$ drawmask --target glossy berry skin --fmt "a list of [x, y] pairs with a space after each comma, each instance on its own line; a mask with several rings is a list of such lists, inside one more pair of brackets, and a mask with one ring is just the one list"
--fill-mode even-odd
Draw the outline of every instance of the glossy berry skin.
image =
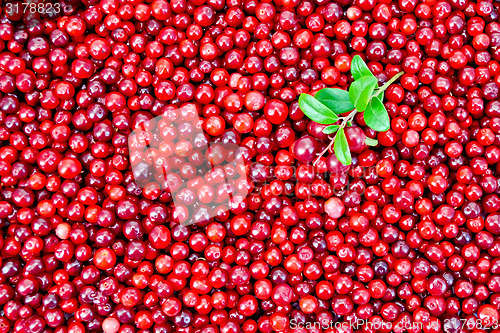
[[355, 153], [359, 153], [365, 149], [366, 145], [365, 141], [366, 137], [364, 133], [361, 128], [357, 127], [348, 127], [345, 131], [346, 136], [347, 140], [350, 150], [354, 152]]
[[300, 162], [304, 163], [308, 163], [313, 161], [317, 157], [316, 154], [319, 153], [319, 148], [316, 139], [309, 137], [303, 137], [298, 140], [294, 143], [293, 150], [294, 155]]

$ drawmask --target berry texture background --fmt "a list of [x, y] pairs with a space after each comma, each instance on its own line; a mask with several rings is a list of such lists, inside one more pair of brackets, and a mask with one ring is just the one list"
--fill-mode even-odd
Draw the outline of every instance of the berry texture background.
[[[500, 282], [500, 2], [457, 0], [88, 0], [31, 4], [6, 0], [0, 7], [0, 333], [241, 333], [263, 332], [336, 333], [408, 332], [417, 333], [499, 332]], [[405, 73], [386, 89], [384, 103], [390, 118], [390, 129], [379, 133], [368, 127], [359, 111], [344, 130], [352, 159], [350, 166], [341, 163], [331, 149], [315, 161], [332, 140], [324, 125], [312, 121], [299, 109], [298, 96], [329, 88], [348, 89], [353, 80], [350, 66], [354, 55], [360, 55], [381, 86], [400, 72]], [[360, 326], [328, 327], [330, 322], [361, 322]], [[372, 326], [383, 322], [392, 324], [390, 328]]]

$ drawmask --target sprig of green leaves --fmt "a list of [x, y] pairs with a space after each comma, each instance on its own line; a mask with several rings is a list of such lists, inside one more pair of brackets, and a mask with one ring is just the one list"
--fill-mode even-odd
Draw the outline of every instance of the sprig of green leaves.
[[[351, 156], [344, 128], [352, 125], [352, 121], [356, 112], [363, 112], [364, 120], [367, 126], [379, 132], [387, 131], [390, 127], [390, 121], [388, 113], [383, 102], [384, 90], [404, 73], [402, 72], [397, 74], [381, 87], [378, 87], [378, 81], [366, 64], [359, 55], [353, 57], [351, 64], [351, 73], [354, 79], [350, 86], [348, 91], [336, 88], [327, 88], [320, 90], [313, 96], [306, 94], [299, 95], [299, 105], [304, 114], [309, 118], [315, 122], [329, 126], [325, 127], [323, 131], [326, 134], [336, 134], [328, 148], [333, 145], [334, 151], [337, 158], [340, 162], [346, 165], [351, 165]], [[374, 146], [379, 143], [375, 140], [367, 137], [367, 145]], [[349, 112], [348, 116], [339, 116]]]

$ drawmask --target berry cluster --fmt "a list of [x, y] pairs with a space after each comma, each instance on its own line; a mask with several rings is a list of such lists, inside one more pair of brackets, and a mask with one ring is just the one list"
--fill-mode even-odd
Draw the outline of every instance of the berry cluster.
[[[68, 0], [61, 4], [61, 13], [0, 9], [0, 300], [0, 333], [136, 333], [219, 333], [323, 332], [321, 328], [292, 328], [290, 323], [353, 321], [420, 322], [425, 325], [407, 329], [409, 333], [487, 332], [498, 325], [500, 302], [500, 2], [484, 0], [140, 0]], [[380, 133], [365, 125], [363, 112], [356, 112], [342, 131], [352, 156], [349, 166], [338, 161], [324, 125], [310, 120], [299, 107], [298, 97], [328, 88], [348, 89], [353, 81], [350, 62], [358, 54], [381, 86], [401, 74], [385, 91], [384, 106], [390, 118], [390, 129]], [[203, 208], [190, 225], [184, 225], [194, 203]], [[352, 326], [324, 329], [325, 333], [354, 333]], [[223, 166], [237, 157], [242, 162], [234, 167]], [[373, 333], [371, 326], [361, 326], [357, 332]], [[216, 148], [229, 144], [239, 147], [233, 151]], [[219, 186], [222, 179], [234, 179], [234, 183]], [[222, 206], [220, 199], [238, 197]]]

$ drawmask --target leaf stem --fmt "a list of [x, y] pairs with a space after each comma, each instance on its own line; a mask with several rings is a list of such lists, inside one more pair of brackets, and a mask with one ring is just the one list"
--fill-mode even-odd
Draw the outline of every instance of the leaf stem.
[[328, 146], [320, 153], [319, 153], [317, 158], [313, 163], [314, 167], [315, 166], [323, 155], [329, 151], [334, 144], [336, 136], [339, 132], [339, 131], [343, 130], [346, 125], [351, 121], [358, 112], [355, 108], [350, 114], [345, 117], [341, 118], [342, 122], [339, 127], [335, 134], [335, 136], [331, 140]]
[[377, 92], [371, 98], [376, 97], [381, 93], [383, 92], [393, 83], [401, 76], [405, 73], [402, 71], [395, 75], [387, 82], [381, 87], [377, 90]]

